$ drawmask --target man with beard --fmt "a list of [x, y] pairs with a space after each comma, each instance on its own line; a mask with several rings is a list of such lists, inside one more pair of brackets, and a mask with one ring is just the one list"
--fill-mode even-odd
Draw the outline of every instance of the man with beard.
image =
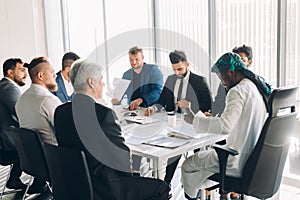
[[51, 93], [52, 92], [57, 91], [57, 84], [55, 81], [56, 76], [55, 71], [48, 58], [46, 57], [37, 57], [32, 60], [29, 64], [25, 63], [24, 66], [28, 67], [29, 74], [32, 81], [31, 87], [25, 92], [17, 102], [16, 109], [17, 115], [19, 119], [20, 127], [36, 130], [40, 132], [42, 141], [52, 144], [57, 144], [56, 139], [54, 133], [54, 112], [57, 106], [61, 104], [60, 99]]
[[162, 90], [163, 80], [163, 75], [159, 69], [157, 65], [144, 63], [143, 49], [139, 47], [135, 46], [130, 48], [128, 53], [129, 57], [129, 61], [131, 66], [131, 68], [124, 73], [122, 78], [127, 80], [131, 80], [131, 82], [126, 90], [126, 94], [128, 98], [129, 110], [137, 110], [139, 106], [143, 107], [147, 107], [153, 105], [158, 99]]
[[0, 147], [2, 155], [7, 160], [11, 160], [13, 165], [12, 169], [10, 173], [9, 179], [6, 184], [6, 187], [10, 189], [25, 189], [26, 185], [22, 183], [20, 177], [22, 173], [20, 166], [18, 155], [11, 135], [9, 129], [10, 126], [19, 127], [18, 119], [16, 115], [15, 107], [16, 101], [20, 98], [21, 94], [20, 86], [24, 86], [26, 81], [27, 75], [27, 70], [23, 66], [23, 61], [19, 58], [10, 58], [5, 61], [3, 65], [3, 71], [4, 77], [0, 82], [0, 143]]
[[[211, 102], [212, 100], [210, 91], [205, 77], [193, 73], [188, 69], [190, 64], [188, 61], [185, 52], [181, 50], [175, 50], [169, 54], [170, 60], [174, 74], [169, 76], [168, 77], [162, 91], [160, 97], [155, 105], [148, 107], [145, 111], [145, 115], [151, 115], [156, 111], [160, 111], [163, 107], [167, 111], [172, 111], [182, 113], [181, 108], [190, 105], [192, 111], [196, 113], [200, 110], [203, 112], [207, 112], [211, 107]], [[164, 180], [169, 184], [169, 190], [171, 190], [171, 182], [180, 159], [181, 155], [169, 159], [167, 164], [166, 173]], [[171, 192], [169, 195], [171, 196]]]
[[58, 90], [53, 93], [64, 103], [71, 100], [73, 96], [74, 91], [73, 87], [71, 83], [69, 74], [71, 70], [71, 66], [75, 60], [79, 59], [79, 56], [72, 52], [67, 52], [69, 53], [65, 53], [62, 59], [62, 70], [57, 73], [56, 76], [57, 74], [56, 82], [58, 86]]
[[[57, 145], [57, 143], [54, 131], [54, 112], [57, 106], [61, 104], [60, 99], [51, 93], [52, 92], [57, 91], [57, 85], [55, 81], [56, 76], [55, 71], [48, 58], [46, 57], [37, 57], [32, 60], [29, 64], [25, 63], [24, 66], [28, 68], [29, 73], [32, 83], [30, 88], [24, 92], [24, 93], [16, 103], [16, 111], [19, 121], [20, 127], [24, 128], [37, 130], [40, 134], [42, 141], [48, 143], [52, 144]], [[29, 190], [28, 193], [40, 193], [45, 191], [45, 180], [35, 178], [34, 181]]]

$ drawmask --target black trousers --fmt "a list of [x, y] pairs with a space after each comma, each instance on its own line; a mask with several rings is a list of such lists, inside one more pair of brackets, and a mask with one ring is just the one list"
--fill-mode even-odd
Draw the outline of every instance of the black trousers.
[[22, 173], [22, 170], [20, 168], [20, 164], [18, 155], [16, 150], [6, 150], [2, 152], [2, 154], [3, 158], [1, 159], [8, 161], [12, 161], [9, 163], [13, 164], [12, 171], [11, 169], [9, 180], [10, 181], [18, 180], [20, 177]]

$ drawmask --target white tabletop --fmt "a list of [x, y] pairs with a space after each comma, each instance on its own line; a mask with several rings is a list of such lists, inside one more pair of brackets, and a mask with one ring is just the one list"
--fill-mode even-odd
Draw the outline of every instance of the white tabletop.
[[[154, 176], [157, 178], [163, 178], [162, 169], [163, 164], [167, 159], [187, 152], [195, 149], [212, 145], [217, 141], [225, 139], [225, 136], [211, 133], [196, 133], [191, 125], [186, 123], [183, 119], [183, 115], [177, 115], [176, 126], [172, 127], [168, 126], [166, 113], [156, 113], [151, 117], [156, 119], [160, 119], [160, 121], [149, 124], [145, 124], [143, 125], [134, 123], [125, 125], [123, 122], [122, 129], [126, 143], [129, 147], [131, 149], [132, 153], [140, 156], [149, 158], [153, 160]], [[154, 139], [157, 138], [167, 137], [167, 134], [173, 131], [178, 132], [183, 134], [187, 134], [193, 137], [193, 139], [185, 140], [176, 138], [176, 140], [180, 140], [188, 143], [173, 149], [142, 144]], [[141, 110], [139, 114], [142, 114]]]

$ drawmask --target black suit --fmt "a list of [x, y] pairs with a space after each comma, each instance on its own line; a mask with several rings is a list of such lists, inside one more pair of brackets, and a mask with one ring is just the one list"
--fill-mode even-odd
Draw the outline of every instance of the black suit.
[[[200, 109], [203, 113], [211, 109], [211, 100], [212, 102], [211, 94], [206, 81], [205, 77], [200, 76], [190, 72], [189, 83], [187, 87], [186, 97], [185, 99], [190, 102], [191, 102], [191, 108], [194, 113], [197, 113]], [[177, 78], [177, 74], [169, 75], [165, 83], [163, 90], [157, 103], [166, 109], [166, 111], [175, 111], [174, 89]]]
[[[94, 199], [97, 200], [103, 199], [105, 200], [122, 199], [167, 199], [167, 187], [166, 183], [159, 180], [132, 176], [130, 158], [130, 150], [125, 144], [122, 136], [120, 127], [116, 120], [115, 113], [110, 109], [95, 102], [91, 97], [81, 94], [76, 94], [72, 101], [59, 106], [55, 111], [54, 122], [57, 140], [59, 145], [65, 147], [79, 149], [84, 151], [86, 155], [89, 169], [91, 175], [94, 193]], [[114, 166], [113, 160], [117, 158], [119, 162], [119, 166]], [[78, 104], [81, 110], [78, 114]], [[106, 145], [112, 145], [109, 150]], [[97, 123], [92, 125], [93, 121]], [[121, 156], [117, 153], [120, 151]], [[92, 110], [93, 113], [88, 112]], [[116, 149], [112, 151], [113, 147]]]
[[[203, 112], [209, 111], [211, 108], [211, 101], [212, 103], [211, 93], [208, 87], [205, 77], [200, 76], [190, 72], [189, 83], [187, 87], [185, 99], [191, 103], [191, 108], [194, 113], [196, 113], [200, 110]], [[175, 106], [174, 91], [175, 85], [177, 78], [178, 78], [176, 74], [168, 76], [162, 92], [156, 106], [159, 107], [159, 105], [164, 108], [168, 111], [175, 111]], [[166, 170], [165, 180], [169, 185], [173, 177], [179, 161], [182, 156], [177, 156], [168, 160], [168, 164]]]
[[20, 167], [18, 155], [14, 145], [13, 139], [9, 129], [10, 126], [19, 127], [18, 119], [15, 110], [15, 105], [17, 101], [21, 96], [21, 92], [19, 88], [13, 83], [9, 79], [3, 78], [0, 82], [0, 148], [3, 153], [9, 160], [13, 160], [13, 168], [10, 174], [10, 179], [17, 179], [21, 176], [22, 170], [21, 172]]

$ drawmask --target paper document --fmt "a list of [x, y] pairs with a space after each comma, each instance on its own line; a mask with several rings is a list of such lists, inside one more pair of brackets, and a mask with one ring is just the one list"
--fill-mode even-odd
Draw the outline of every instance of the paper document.
[[194, 138], [191, 136], [176, 132], [170, 132], [166, 134], [170, 137], [171, 137], [183, 139], [187, 140], [192, 139]]
[[114, 78], [113, 83], [113, 91], [112, 98], [117, 98], [115, 99], [121, 100], [131, 81], [129, 80], [117, 78]]
[[188, 141], [176, 138], [165, 137], [161, 137], [161, 138], [154, 139], [147, 142], [144, 142], [143, 144], [155, 146], [160, 147], [173, 149], [186, 144], [190, 142]]
[[161, 120], [150, 117], [144, 116], [128, 116], [130, 117], [125, 117], [125, 120], [136, 123], [141, 124], [150, 124], [155, 122], [159, 122]]

